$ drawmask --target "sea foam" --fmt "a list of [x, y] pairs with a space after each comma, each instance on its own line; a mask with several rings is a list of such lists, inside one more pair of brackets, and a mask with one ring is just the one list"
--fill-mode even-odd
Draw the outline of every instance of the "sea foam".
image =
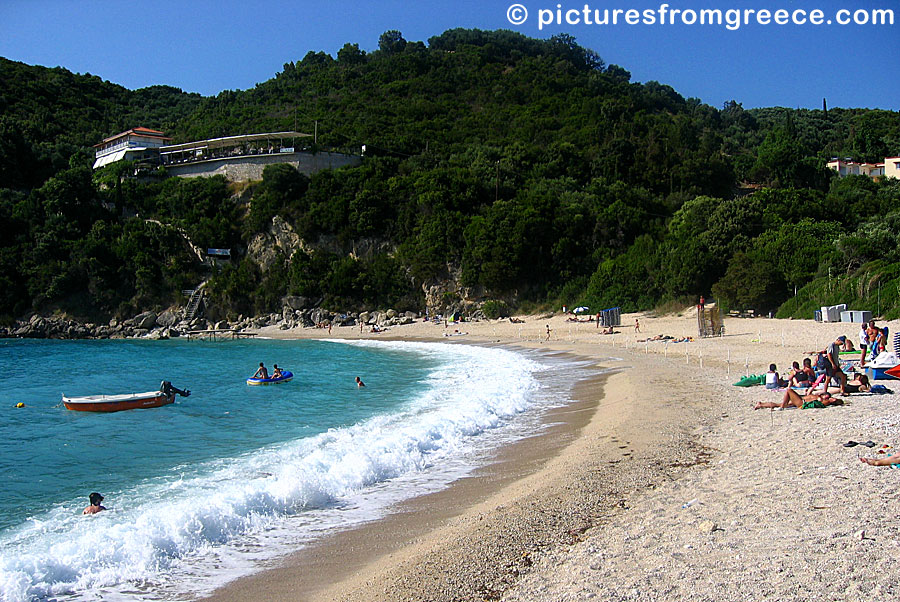
[[534, 377], [544, 366], [508, 350], [448, 344], [357, 342], [390, 352], [421, 354], [439, 360], [418, 393], [394, 411], [310, 437], [262, 448], [250, 454], [185, 467], [179, 479], [153, 479], [116, 495], [116, 507], [92, 517], [81, 517], [74, 500], [1, 535], [0, 542], [0, 598], [8, 602], [56, 599], [89, 600], [102, 590], [105, 600], [164, 599], [206, 591], [258, 568], [259, 562], [334, 531], [384, 516], [391, 503], [443, 487], [473, 468], [473, 454], [502, 440], [495, 436], [511, 426], [514, 418], [540, 402], [540, 382]]

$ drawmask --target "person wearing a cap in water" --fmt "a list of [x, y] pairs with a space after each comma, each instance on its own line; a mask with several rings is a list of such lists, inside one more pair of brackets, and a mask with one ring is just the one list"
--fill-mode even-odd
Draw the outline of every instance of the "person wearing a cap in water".
[[106, 509], [101, 503], [104, 498], [100, 493], [94, 492], [89, 495], [90, 505], [86, 507], [83, 511], [83, 515], [95, 514], [100, 512]]

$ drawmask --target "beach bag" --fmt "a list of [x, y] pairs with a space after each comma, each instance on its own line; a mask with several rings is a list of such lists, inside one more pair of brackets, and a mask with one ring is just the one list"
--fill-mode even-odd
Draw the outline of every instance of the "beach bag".
[[877, 384], [870, 387], [870, 392], [874, 394], [891, 394], [894, 392], [885, 386], [886, 385]]
[[831, 364], [826, 355], [818, 352], [816, 361], [815, 368], [817, 372], [823, 372], [827, 371], [831, 368]]

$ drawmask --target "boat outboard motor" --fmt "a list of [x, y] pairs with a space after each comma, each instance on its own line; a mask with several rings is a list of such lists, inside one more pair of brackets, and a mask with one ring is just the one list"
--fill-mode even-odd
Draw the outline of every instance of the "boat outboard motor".
[[170, 381], [163, 380], [160, 386], [160, 390], [164, 395], [169, 396], [176, 394], [181, 396], [186, 397], [190, 395], [190, 390], [181, 390], [173, 386]]

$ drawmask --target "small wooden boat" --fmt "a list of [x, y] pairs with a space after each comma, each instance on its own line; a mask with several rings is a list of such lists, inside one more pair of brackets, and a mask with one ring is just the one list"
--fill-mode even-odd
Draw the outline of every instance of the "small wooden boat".
[[186, 397], [190, 395], [190, 390], [181, 390], [175, 387], [168, 381], [162, 381], [159, 390], [142, 393], [137, 393], [113, 395], [96, 395], [77, 397], [67, 397], [63, 394], [62, 401], [67, 410], [95, 412], [114, 412], [133, 409], [150, 408], [158, 407], [174, 403], [176, 394]]
[[279, 378], [269, 378], [265, 379], [252, 377], [246, 380], [247, 385], [263, 385], [274, 384], [291, 381], [293, 377], [292, 371], [284, 370]]
[[102, 412], [113, 412], [133, 409], [158, 407], [174, 403], [175, 393], [167, 395], [160, 391], [150, 391], [152, 392], [112, 395], [95, 395], [79, 397], [67, 397], [63, 394], [62, 401], [67, 409], [77, 411]]

